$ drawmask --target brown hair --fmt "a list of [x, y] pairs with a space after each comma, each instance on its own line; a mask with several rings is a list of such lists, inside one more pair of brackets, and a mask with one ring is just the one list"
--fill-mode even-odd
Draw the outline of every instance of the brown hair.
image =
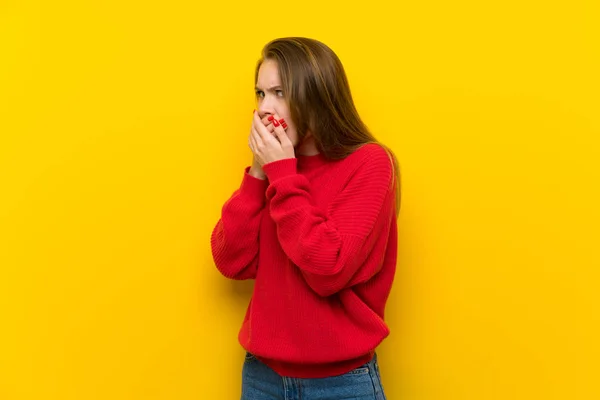
[[355, 107], [346, 75], [342, 63], [334, 52], [326, 45], [316, 40], [301, 37], [276, 38], [264, 46], [255, 71], [255, 83], [257, 82], [259, 69], [264, 60], [276, 60], [285, 98], [289, 104], [292, 119], [296, 125], [300, 142], [304, 139], [308, 131], [312, 133], [318, 150], [328, 159], [336, 160], [345, 158], [362, 146], [369, 143], [377, 143], [387, 151], [393, 165], [395, 179], [392, 183], [396, 189], [396, 213], [400, 209], [400, 175], [398, 161], [391, 149], [377, 141], [361, 119]]

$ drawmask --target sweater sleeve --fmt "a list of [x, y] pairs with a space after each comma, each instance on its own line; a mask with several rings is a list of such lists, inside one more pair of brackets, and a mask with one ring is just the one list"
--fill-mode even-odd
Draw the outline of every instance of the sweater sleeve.
[[213, 258], [218, 269], [225, 277], [238, 280], [255, 279], [257, 269], [259, 245], [259, 233], [261, 217], [265, 204], [265, 193], [267, 186], [267, 181], [256, 178], [248, 174], [249, 166], [245, 171], [241, 185], [225, 203], [221, 212], [221, 217], [213, 230], [211, 237], [211, 247]]
[[310, 182], [302, 175], [297, 173], [297, 159], [289, 159], [266, 164], [263, 168], [271, 183], [267, 190], [267, 198], [271, 200], [270, 213], [277, 226], [278, 238], [284, 251], [294, 264], [300, 268], [307, 284], [320, 296], [329, 296], [345, 288], [368, 280], [381, 268], [389, 231], [394, 213], [393, 167], [385, 150], [370, 152], [355, 170], [345, 187], [325, 210], [315, 206], [311, 193]]

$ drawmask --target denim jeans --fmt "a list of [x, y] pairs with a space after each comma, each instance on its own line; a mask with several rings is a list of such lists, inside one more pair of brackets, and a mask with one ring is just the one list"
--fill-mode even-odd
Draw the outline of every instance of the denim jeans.
[[251, 354], [247, 353], [242, 372], [242, 400], [339, 400], [344, 399], [367, 400], [386, 400], [382, 385], [376, 356], [369, 362], [343, 375], [324, 378], [307, 379], [282, 377]]

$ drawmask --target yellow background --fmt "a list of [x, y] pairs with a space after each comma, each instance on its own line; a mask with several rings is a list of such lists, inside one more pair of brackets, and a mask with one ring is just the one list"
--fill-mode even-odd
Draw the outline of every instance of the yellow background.
[[386, 315], [393, 333], [379, 349], [384, 385], [391, 400], [599, 399], [600, 351], [598, 284], [599, 254], [600, 14], [597, 0], [418, 1], [370, 2], [353, 6], [341, 1], [264, 2], [130, 1], [0, 1], [0, 400], [238, 399], [243, 353], [236, 338], [252, 285], [227, 281], [218, 274], [211, 259], [209, 237], [222, 204], [239, 185], [242, 171], [252, 158], [246, 144], [253, 104], [253, 72], [261, 48], [271, 38], [293, 35], [314, 37], [332, 46], [345, 64], [358, 109], [373, 132], [397, 152], [404, 174], [398, 275]]

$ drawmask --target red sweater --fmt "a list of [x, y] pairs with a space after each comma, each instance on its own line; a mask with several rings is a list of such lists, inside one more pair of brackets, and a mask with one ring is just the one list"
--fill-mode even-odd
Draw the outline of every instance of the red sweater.
[[263, 168], [268, 180], [260, 180], [249, 175], [247, 167], [241, 186], [223, 206], [221, 218], [212, 232], [211, 245], [216, 266], [224, 276], [233, 279], [255, 279], [254, 291], [239, 334], [239, 343], [281, 375], [300, 378], [317, 378], [343, 374], [369, 361], [379, 343], [390, 333], [384, 321], [384, 310], [395, 273], [397, 246], [393, 168], [387, 152], [379, 145], [369, 143], [341, 161], [326, 160], [322, 155], [305, 156], [268, 163]]

